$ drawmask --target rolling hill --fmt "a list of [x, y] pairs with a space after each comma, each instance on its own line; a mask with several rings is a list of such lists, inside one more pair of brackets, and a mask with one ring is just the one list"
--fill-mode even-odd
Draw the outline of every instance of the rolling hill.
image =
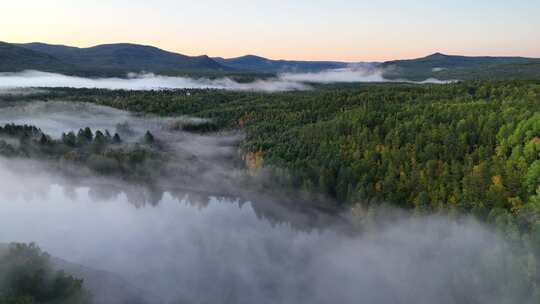
[[35, 52], [43, 53], [58, 59], [62, 62], [69, 64], [75, 67], [80, 71], [101, 73], [102, 72], [115, 74], [115, 73], [138, 72], [143, 71], [164, 74], [176, 74], [184, 72], [229, 71], [230, 69], [218, 63], [207, 56], [199, 56], [193, 57], [166, 51], [150, 46], [123, 43], [117, 44], [110, 44], [100, 45], [88, 48], [79, 48], [60, 45], [52, 45], [40, 43], [30, 43], [26, 44], [18, 44], [18, 46]]
[[459, 80], [474, 79], [517, 78], [539, 77], [540, 73], [540, 59], [527, 58], [523, 57], [486, 57], [458, 56], [436, 53], [425, 57], [416, 59], [388, 61], [381, 64], [380, 67], [384, 69], [384, 77], [390, 79], [399, 79], [422, 80], [429, 78], [435, 78], [444, 80], [449, 79], [461, 79]]
[[277, 73], [288, 72], [319, 72], [325, 70], [346, 68], [351, 65], [377, 67], [381, 69], [385, 78], [395, 80], [403, 79], [420, 81], [430, 78], [445, 80], [493, 79], [518, 78], [540, 78], [540, 59], [517, 57], [477, 57], [448, 55], [437, 53], [421, 58], [405, 60], [396, 60], [379, 63], [353, 63], [334, 61], [310, 61], [274, 60], [252, 55], [226, 59], [219, 57], [211, 58], [207, 56], [188, 56], [163, 50], [152, 46], [125, 43], [107, 44], [86, 48], [40, 43], [12, 44], [0, 42], [0, 72], [15, 72], [29, 69], [91, 77], [126, 77], [127, 73], [149, 72], [165, 75], [185, 75], [211, 77], [229, 76], [242, 81], [252, 81], [257, 78], [271, 77]]
[[0, 42], [0, 72], [16, 72], [31, 69], [42, 70], [54, 72], [60, 72], [72, 69], [73, 67], [66, 63], [52, 56], [45, 53], [24, 48], [8, 43]]

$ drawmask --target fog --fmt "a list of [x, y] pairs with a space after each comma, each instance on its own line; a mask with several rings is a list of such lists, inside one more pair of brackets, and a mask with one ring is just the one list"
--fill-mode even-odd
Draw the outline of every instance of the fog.
[[356, 68], [349, 68], [329, 70], [320, 72], [304, 73], [287, 73], [280, 75], [280, 79], [290, 81], [297, 82], [320, 83], [336, 83], [343, 82], [341, 83], [354, 82], [383, 82], [390, 81], [383, 77], [383, 71], [377, 69], [361, 67]]
[[[89, 194], [89, 188], [82, 187], [68, 193], [63, 185], [47, 185], [48, 174], [28, 174], [10, 171], [5, 161], [1, 161], [0, 218], [3, 228], [0, 233], [0, 242], [36, 242], [53, 255], [86, 266], [116, 273], [152, 295], [158, 295], [164, 302], [209, 303], [462, 303], [464, 298], [474, 303], [493, 303], [505, 298], [515, 303], [524, 303], [521, 297], [526, 296], [526, 286], [512, 285], [520, 283], [507, 262], [512, 253], [503, 241], [474, 221], [459, 223], [436, 217], [409, 219], [394, 222], [375, 232], [350, 237], [330, 228], [308, 232], [297, 231], [288, 224], [275, 224], [257, 217], [250, 203], [240, 207], [227, 199], [212, 198], [204, 208], [191, 205], [189, 195], [180, 200], [166, 194], [157, 206], [133, 207], [124, 193], [109, 199], [97, 199]], [[43, 186], [39, 195], [29, 196], [27, 185], [33, 185], [33, 192]], [[9, 195], [9, 190], [21, 190], [18, 196]]]
[[285, 73], [280, 75], [279, 79], [286, 81], [305, 83], [327, 84], [336, 83], [358, 83], [381, 82], [400, 82], [424, 84], [440, 84], [449, 83], [453, 81], [440, 80], [431, 78], [421, 81], [413, 81], [405, 79], [386, 79], [384, 76], [384, 69], [361, 65], [359, 66], [352, 66], [348, 68], [328, 70], [319, 72], [301, 73]]
[[210, 88], [243, 91], [278, 91], [305, 90], [309, 88], [308, 86], [298, 82], [277, 79], [267, 80], [259, 80], [249, 83], [240, 83], [228, 78], [213, 79], [165, 76], [152, 74], [134, 74], [127, 78], [87, 78], [35, 71], [26, 71], [18, 73], [0, 73], [0, 88], [43, 87], [57, 87], [90, 88], [119, 89], [134, 90], [174, 89], [191, 88]]
[[[241, 91], [275, 92], [297, 90], [311, 90], [309, 83], [314, 84], [319, 83], [323, 84], [336, 83], [369, 82], [388, 82], [396, 80], [388, 80], [383, 77], [383, 71], [378, 69], [360, 66], [343, 69], [338, 69], [312, 73], [285, 73], [269, 79], [260, 79], [247, 83], [241, 83], [227, 77], [215, 79], [165, 76], [148, 73], [136, 74], [130, 74], [128, 78], [88, 78], [36, 71], [26, 71], [15, 73], [0, 73], [0, 92], [8, 90], [16, 92], [15, 88], [56, 87], [91, 88], [138, 90], [172, 89], [193, 88], [208, 88]], [[429, 79], [420, 83], [446, 83], [435, 79]], [[397, 80], [399, 82], [411, 82], [406, 80]]]
[[27, 103], [14, 104], [0, 106], [0, 125], [4, 125], [10, 123], [19, 124], [28, 124], [38, 126], [46, 133], [58, 139], [63, 132], [76, 131], [91, 125], [93, 129], [108, 130], [115, 131], [117, 123], [122, 123], [135, 118], [127, 112], [105, 107], [95, 106], [88, 104], [65, 102], [31, 102]]
[[[275, 193], [272, 186], [263, 196], [259, 190], [268, 186], [264, 170], [255, 176], [244, 170], [242, 158], [238, 150], [238, 144], [243, 138], [243, 134], [236, 131], [202, 135], [180, 131], [183, 123], [195, 123], [204, 121], [203, 119], [190, 117], [159, 117], [151, 115], [138, 115], [108, 107], [85, 103], [64, 101], [44, 102], [34, 101], [0, 105], [0, 125], [13, 123], [34, 125], [53, 138], [60, 138], [63, 133], [71, 131], [76, 133], [80, 128], [90, 127], [93, 131], [108, 130], [112, 133], [117, 132], [126, 143], [137, 143], [147, 131], [152, 131], [162, 149], [168, 153], [167, 176], [163, 171], [148, 177], [145, 185], [118, 185], [118, 182], [105, 182], [95, 179], [85, 180], [88, 172], [80, 168], [65, 168], [71, 176], [77, 176], [85, 184], [89, 184], [98, 189], [93, 193], [128, 191], [132, 202], [137, 205], [156, 204], [165, 191], [173, 191], [181, 196], [187, 191], [201, 195], [209, 195], [241, 197], [245, 200], [253, 196], [257, 197], [258, 210], [263, 210], [267, 201], [279, 196], [282, 209], [272, 208], [272, 215], [283, 218], [292, 217], [288, 210], [302, 208], [304, 204], [287, 204], [292, 199], [287, 193], [279, 191]], [[327, 221], [321, 215], [309, 213], [294, 216], [297, 222], [308, 223], [315, 221]]]
[[381, 220], [380, 224], [356, 231], [357, 219], [347, 210], [333, 213], [303, 208], [283, 207], [283, 201], [292, 206], [297, 197], [284, 193], [280, 195], [246, 189], [245, 176], [233, 163], [236, 142], [242, 134], [192, 135], [166, 128], [177, 121], [172, 118], [138, 116], [104, 107], [68, 102], [41, 103], [34, 102], [5, 106], [0, 112], [0, 124], [16, 121], [33, 124], [57, 136], [63, 132], [85, 126], [95, 129], [115, 128], [117, 124], [127, 121], [136, 135], [150, 127], [158, 139], [169, 142], [174, 158], [171, 165], [178, 176], [172, 178], [174, 188], [166, 180], [162, 191], [145, 204], [150, 189], [112, 178], [100, 177], [82, 169], [84, 177], [74, 181], [49, 163], [22, 159], [0, 159], [0, 242], [35, 242], [52, 255], [80, 265], [117, 274], [145, 293], [149, 303], [456, 303], [528, 303], [528, 287], [523, 281], [516, 266], [512, 247], [487, 228], [471, 219], [452, 220], [435, 216], [427, 217], [401, 215]]

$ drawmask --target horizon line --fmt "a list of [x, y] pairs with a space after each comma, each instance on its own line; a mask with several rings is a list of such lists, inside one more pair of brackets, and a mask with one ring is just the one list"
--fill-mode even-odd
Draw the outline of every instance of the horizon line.
[[322, 59], [294, 59], [278, 58], [270, 56], [265, 56], [252, 53], [246, 53], [242, 55], [231, 57], [227, 57], [219, 55], [217, 56], [212, 56], [207, 53], [201, 54], [190, 54], [157, 46], [152, 44], [129, 42], [110, 42], [94, 44], [87, 46], [72, 45], [60, 43], [52, 43], [39, 41], [23, 42], [9, 42], [0, 40], [2, 42], [13, 45], [28, 44], [42, 44], [54, 46], [60, 46], [81, 49], [86, 49], [106, 45], [119, 45], [123, 44], [155, 48], [167, 52], [190, 57], [199, 57], [206, 56], [212, 59], [216, 58], [229, 59], [233, 59], [251, 56], [277, 61], [296, 61], [319, 62], [329, 62], [352, 63], [382, 63], [391, 61], [410, 60], [418, 59], [436, 55], [469, 57], [489, 57], [510, 58], [514, 57], [532, 59], [540, 59], [540, 57], [533, 57], [518, 55], [477, 55], [455, 54], [446, 53], [441, 51], [427, 52], [429, 54], [417, 57], [408, 57], [396, 58], [385, 60], [360, 60]]

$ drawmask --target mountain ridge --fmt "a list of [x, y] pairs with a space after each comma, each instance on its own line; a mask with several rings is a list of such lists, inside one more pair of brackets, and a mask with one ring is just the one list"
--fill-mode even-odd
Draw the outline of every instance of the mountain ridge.
[[[384, 71], [384, 76], [389, 79], [400, 79], [405, 77], [412, 80], [424, 80], [430, 78], [435, 78], [444, 80], [455, 79], [465, 80], [468, 79], [491, 79], [501, 77], [508, 77], [512, 78], [521, 77], [540, 77], [540, 69], [536, 65], [540, 63], [540, 59], [515, 56], [476, 56], [450, 55], [437, 52], [421, 58], [394, 60], [384, 62], [380, 66]], [[490, 71], [497, 71], [497, 73], [490, 75]], [[525, 64], [526, 68], [522, 69]]]
[[16, 72], [29, 69], [89, 77], [125, 77], [129, 73], [151, 72], [157, 74], [174, 76], [183, 75], [214, 77], [238, 74], [269, 75], [290, 72], [318, 72], [326, 70], [350, 68], [377, 67], [381, 69], [385, 78], [392, 79], [424, 80], [430, 78], [445, 80], [490, 79], [503, 77], [514, 78], [540, 78], [540, 59], [515, 56], [475, 56], [451, 55], [438, 52], [420, 58], [394, 60], [378, 63], [366, 62], [322, 61], [271, 59], [252, 54], [231, 58], [200, 56], [190, 56], [161, 49], [153, 46], [128, 43], [118, 43], [104, 44], [83, 48], [59, 44], [50, 44], [38, 42], [14, 44], [0, 42], [0, 72]]
[[80, 48], [62, 45], [52, 45], [34, 42], [26, 44], [17, 44], [17, 46], [37, 52], [44, 53], [56, 58], [63, 62], [77, 67], [84, 70], [90, 70], [96, 67], [103, 70], [118, 71], [138, 72], [142, 71], [167, 74], [176, 72], [195, 71], [228, 71], [230, 69], [216, 62], [206, 55], [198, 56], [189, 56], [167, 51], [151, 46], [126, 43], [103, 44], [85, 48]]
[[67, 69], [72, 68], [71, 66], [50, 55], [44, 53], [26, 49], [13, 44], [0, 41], [0, 72], [17, 72], [29, 69], [46, 69], [52, 72], [60, 72]]

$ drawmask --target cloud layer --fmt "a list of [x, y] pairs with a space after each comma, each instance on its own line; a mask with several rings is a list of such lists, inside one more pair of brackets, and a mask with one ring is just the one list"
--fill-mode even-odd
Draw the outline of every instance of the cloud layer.
[[240, 83], [228, 78], [212, 79], [214, 80], [203, 78], [197, 79], [185, 77], [174, 77], [149, 74], [141, 74], [133, 75], [129, 78], [98, 78], [94, 79], [51, 73], [36, 71], [26, 71], [18, 73], [0, 73], [0, 88], [8, 89], [12, 88], [35, 87], [61, 87], [84, 88], [93, 88], [139, 90], [174, 89], [192, 88], [196, 89], [207, 88], [246, 91], [277, 91], [304, 90], [310, 87], [297, 82], [277, 79], [269, 80], [259, 80], [249, 83]]
[[[195, 203], [189, 195], [180, 200], [166, 194], [156, 207], [133, 208], [124, 194], [107, 198], [95, 198], [86, 187], [70, 189], [62, 185], [48, 185], [48, 175], [43, 173], [30, 174], [32, 169], [12, 170], [0, 159], [0, 177], [4, 181], [0, 186], [0, 220], [3, 226], [0, 242], [19, 241], [35, 241], [52, 254], [82, 265], [118, 273], [136, 286], [169, 302], [204, 303], [428, 303], [456, 304], [467, 298], [471, 303], [518, 302], [526, 295], [526, 284], [521, 288], [509, 262], [512, 252], [503, 241], [474, 221], [459, 223], [436, 217], [401, 219], [372, 233], [348, 236], [331, 229], [307, 232], [296, 230], [285, 224], [276, 225], [259, 217], [249, 203], [240, 207], [232, 200], [212, 198], [206, 203]], [[34, 192], [21, 188], [21, 184], [31, 185]], [[20, 189], [18, 196], [12, 189]]]
[[320, 72], [306, 73], [287, 73], [280, 75], [280, 79], [287, 81], [296, 82], [323, 83], [327, 84], [330, 83], [336, 83], [343, 82], [341, 83], [360, 82], [384, 82], [388, 81], [383, 76], [382, 71], [373, 69], [361, 68], [347, 68], [345, 69], [340, 69], [328, 70]]
[[[310, 89], [309, 83], [319, 83], [323, 84], [336, 83], [371, 82], [387, 82], [391, 80], [384, 79], [382, 70], [360, 67], [352, 67], [344, 69], [329, 70], [315, 73], [285, 73], [270, 79], [259, 79], [249, 83], [240, 83], [230, 78], [221, 78], [215, 79], [165, 76], [152, 74], [134, 74], [127, 78], [88, 78], [36, 71], [27, 71], [16, 73], [0, 73], [0, 90], [12, 90], [16, 88], [43, 87], [101, 88], [106, 89], [144, 90], [177, 89], [191, 88], [196, 89], [206, 88], [243, 91], [254, 91], [269, 92], [299, 90], [306, 90]], [[429, 79], [421, 83], [441, 83], [443, 82], [433, 79]]]

